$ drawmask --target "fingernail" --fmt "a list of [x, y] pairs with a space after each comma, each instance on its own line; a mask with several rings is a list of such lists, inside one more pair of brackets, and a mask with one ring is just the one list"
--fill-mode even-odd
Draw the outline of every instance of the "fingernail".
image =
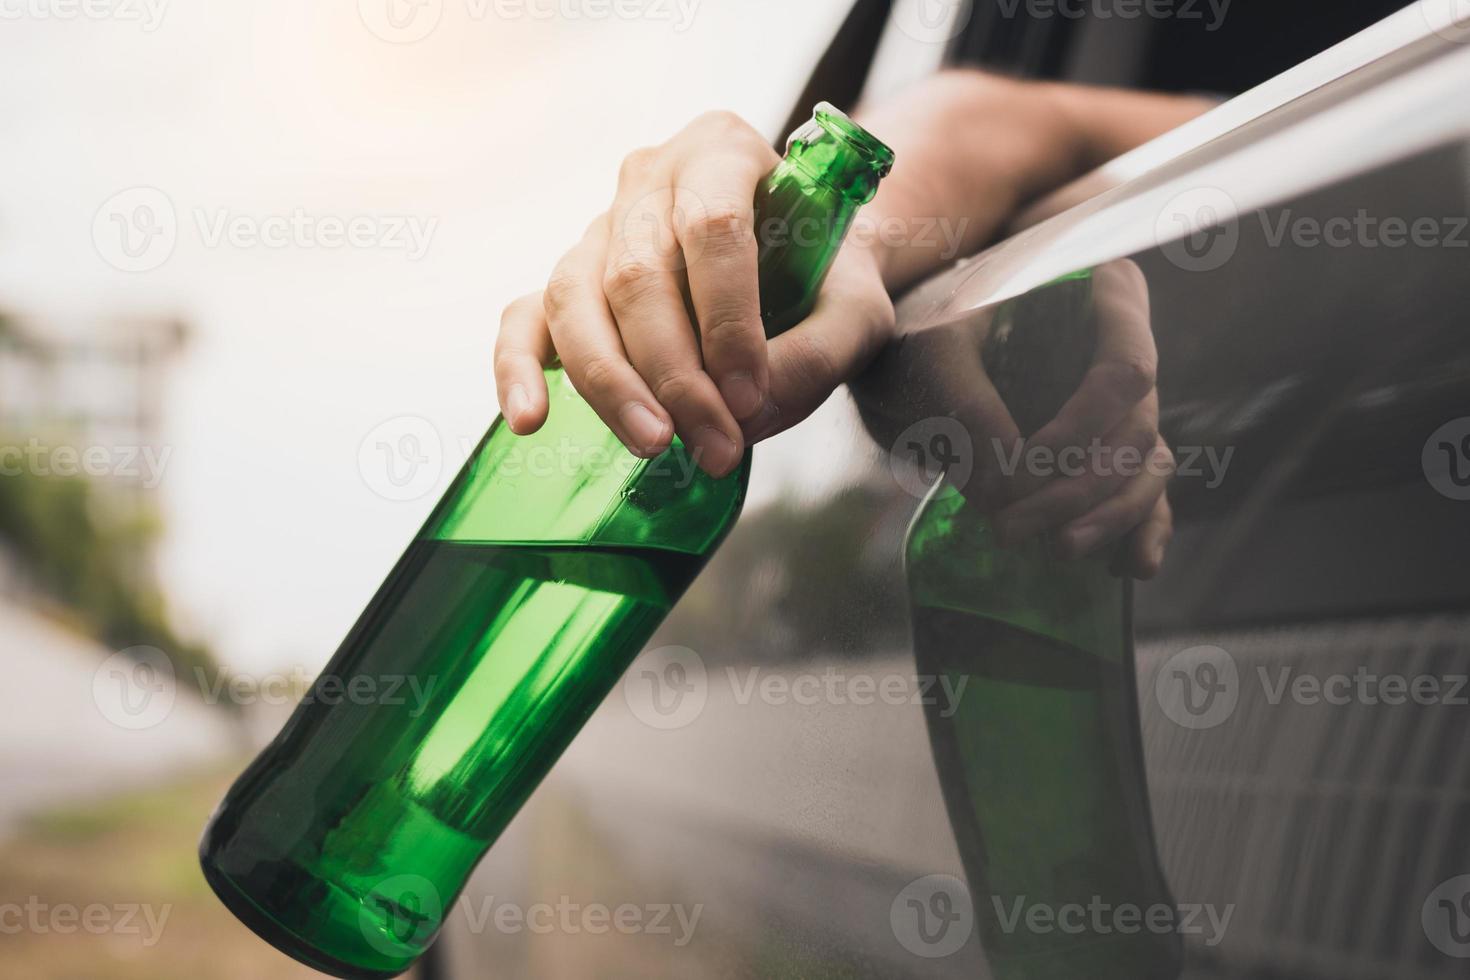
[[714, 476], [724, 476], [734, 468], [739, 458], [738, 446], [727, 435], [718, 429], [710, 426], [703, 426], [696, 432], [693, 440], [696, 463], [707, 472]]
[[507, 416], [513, 430], [519, 432], [524, 417], [531, 409], [531, 404], [528, 394], [522, 384], [513, 384], [508, 392], [506, 399], [506, 408]]
[[719, 389], [729, 409], [737, 420], [745, 420], [759, 411], [764, 399], [749, 373], [737, 372], [725, 376], [719, 383]]
[[656, 455], [666, 447], [669, 427], [644, 405], [637, 402], [629, 402], [619, 414], [628, 437], [634, 442], [637, 451], [648, 456]]
[[1166, 544], [1161, 542], [1154, 545], [1150, 552], [1152, 565], [1155, 570], [1160, 569], [1164, 562], [1166, 550]]
[[1102, 527], [1095, 525], [1087, 525], [1082, 527], [1069, 529], [1066, 536], [1071, 554], [1080, 556], [1088, 553], [1100, 540], [1104, 532]]

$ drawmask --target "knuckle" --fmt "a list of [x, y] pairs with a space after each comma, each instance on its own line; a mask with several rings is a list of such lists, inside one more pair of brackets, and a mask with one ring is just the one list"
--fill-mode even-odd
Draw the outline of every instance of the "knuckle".
[[646, 295], [654, 287], [658, 277], [658, 270], [638, 258], [629, 258], [610, 265], [606, 272], [603, 283], [604, 291], [608, 298], [616, 303], [625, 303], [632, 302]]
[[640, 147], [628, 153], [622, 161], [619, 171], [619, 184], [625, 184], [637, 179], [650, 172], [659, 155], [658, 149], [653, 147]]
[[652, 387], [653, 394], [659, 403], [666, 406], [676, 406], [686, 404], [696, 397], [698, 388], [694, 374], [687, 371], [673, 371], [665, 374], [656, 379]]
[[556, 318], [567, 313], [573, 304], [577, 293], [583, 287], [580, 277], [559, 269], [554, 271], [549, 279], [543, 294], [543, 308], [548, 318]]
[[700, 334], [706, 346], [724, 351], [754, 347], [763, 336], [760, 332], [758, 319], [745, 304], [723, 303], [714, 305], [699, 317]]
[[721, 131], [742, 130], [751, 128], [737, 113], [730, 110], [720, 109], [705, 111], [697, 116], [692, 125], [699, 128]]
[[1144, 352], [1135, 352], [1108, 363], [1108, 379], [1119, 392], [1135, 400], [1142, 400], [1156, 385], [1157, 370], [1154, 358]]
[[719, 202], [712, 205], [701, 208], [692, 216], [689, 227], [690, 235], [705, 249], [732, 252], [755, 246], [753, 208], [732, 202]]
[[579, 365], [579, 372], [581, 376], [578, 387], [582, 394], [590, 400], [595, 400], [612, 395], [619, 375], [619, 366], [610, 355], [600, 354], [588, 358]]

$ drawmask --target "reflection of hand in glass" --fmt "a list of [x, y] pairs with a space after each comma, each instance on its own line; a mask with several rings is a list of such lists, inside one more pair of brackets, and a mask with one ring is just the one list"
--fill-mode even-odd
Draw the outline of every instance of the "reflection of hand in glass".
[[1157, 357], [1150, 325], [1146, 284], [1136, 264], [1121, 261], [1041, 287], [1005, 303], [948, 317], [942, 309], [901, 337], [854, 387], [864, 419], [881, 444], [890, 445], [901, 430], [923, 418], [952, 417], [967, 431], [974, 457], [973, 475], [958, 489], [990, 515], [1000, 544], [1012, 547], [1048, 531], [1061, 557], [1083, 557], [1123, 540], [1114, 563], [1117, 571], [1145, 579], [1157, 573], [1173, 527], [1165, 488], [1175, 464], [1158, 431], [1158, 400], [1154, 383]]
[[[1093, 271], [1093, 318], [1096, 328], [1095, 353], [1079, 387], [1056, 415], [1025, 441], [1023, 453], [1057, 461], [1056, 472], [1042, 474], [1024, 464], [1009, 478], [995, 468], [986, 489], [998, 510], [993, 518], [1000, 543], [1012, 546], [1044, 531], [1054, 531], [1055, 546], [1063, 557], [1083, 557], [1127, 536], [1127, 544], [1119, 556], [1119, 569], [1145, 579], [1157, 574], [1173, 527], [1165, 486], [1175, 470], [1174, 458], [1158, 431], [1157, 355], [1150, 323], [1147, 285], [1136, 264], [1119, 260]], [[1011, 452], [1021, 448], [1011, 434]]]

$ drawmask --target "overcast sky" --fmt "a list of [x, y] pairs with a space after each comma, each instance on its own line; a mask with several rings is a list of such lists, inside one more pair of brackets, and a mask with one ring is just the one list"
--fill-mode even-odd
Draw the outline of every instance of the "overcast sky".
[[[92, 0], [91, 14], [57, 0], [15, 0], [0, 31], [0, 132], [0, 306], [38, 322], [119, 314], [183, 316], [195, 335], [167, 394], [169, 459], [158, 491], [167, 524], [162, 573], [185, 630], [212, 641], [230, 664], [249, 671], [325, 661], [495, 411], [489, 355], [501, 306], [541, 283], [556, 257], [609, 200], [618, 161], [629, 149], [663, 139], [704, 108], [734, 108], [768, 131], [776, 128], [845, 4], [836, 0], [643, 0], [644, 18], [532, 16], [566, 0], [428, 0], [390, 12], [385, 0], [206, 2], [199, 0]], [[360, 473], [358, 449], [375, 426], [400, 416], [425, 418], [442, 440], [446, 459], [434, 485], [413, 501], [385, 500]], [[169, 225], [173, 233], [122, 253], [116, 212], [137, 220], [129, 235]], [[803, 457], [777, 445], [759, 476], [766, 493], [796, 472], [777, 460]], [[372, 216], [361, 247], [332, 247], [333, 223]]]

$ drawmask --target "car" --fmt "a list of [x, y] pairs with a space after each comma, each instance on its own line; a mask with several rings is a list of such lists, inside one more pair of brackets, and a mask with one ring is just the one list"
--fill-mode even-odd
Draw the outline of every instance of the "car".
[[[483, 863], [427, 970], [449, 976], [987, 976], [994, 966], [983, 939], [974, 835], [956, 825], [953, 769], [936, 762], [927, 718], [955, 694], [917, 663], [903, 559], [905, 531], [941, 471], [988, 447], [962, 418], [937, 471], [913, 433], [956, 423], [954, 408], [921, 389], [949, 369], [921, 340], [943, 330], [980, 346], [1006, 304], [1051, 294], [1082, 273], [1099, 289], [1141, 290], [1158, 350], [1162, 429], [1179, 465], [1169, 493], [1177, 531], [1163, 573], [1134, 594], [1136, 732], [1146, 813], [1134, 817], [1141, 863], [1161, 870], [1183, 955], [1171, 975], [1244, 978], [1461, 977], [1470, 946], [1470, 754], [1465, 752], [1470, 663], [1470, 338], [1470, 218], [1470, 29], [1447, 4], [1424, 2], [1399, 10], [1030, 207], [1008, 238], [918, 286], [898, 304], [903, 351], [768, 448], [743, 520], [654, 641]], [[973, 62], [1027, 74], [1188, 88], [1186, 45], [1161, 25], [981, 14], [933, 25], [947, 43], [918, 45], [886, 3], [857, 6], [811, 86], [843, 97], [949, 63]], [[1234, 62], [1211, 47], [1199, 88], [1239, 81], [1291, 48], [1262, 29], [1259, 8], [1242, 15], [1263, 45]], [[1335, 8], [1318, 30], [1339, 30], [1355, 15]], [[1039, 845], [1055, 821], [1040, 808], [1033, 829]], [[939, 912], [934, 933], [911, 915]]]

